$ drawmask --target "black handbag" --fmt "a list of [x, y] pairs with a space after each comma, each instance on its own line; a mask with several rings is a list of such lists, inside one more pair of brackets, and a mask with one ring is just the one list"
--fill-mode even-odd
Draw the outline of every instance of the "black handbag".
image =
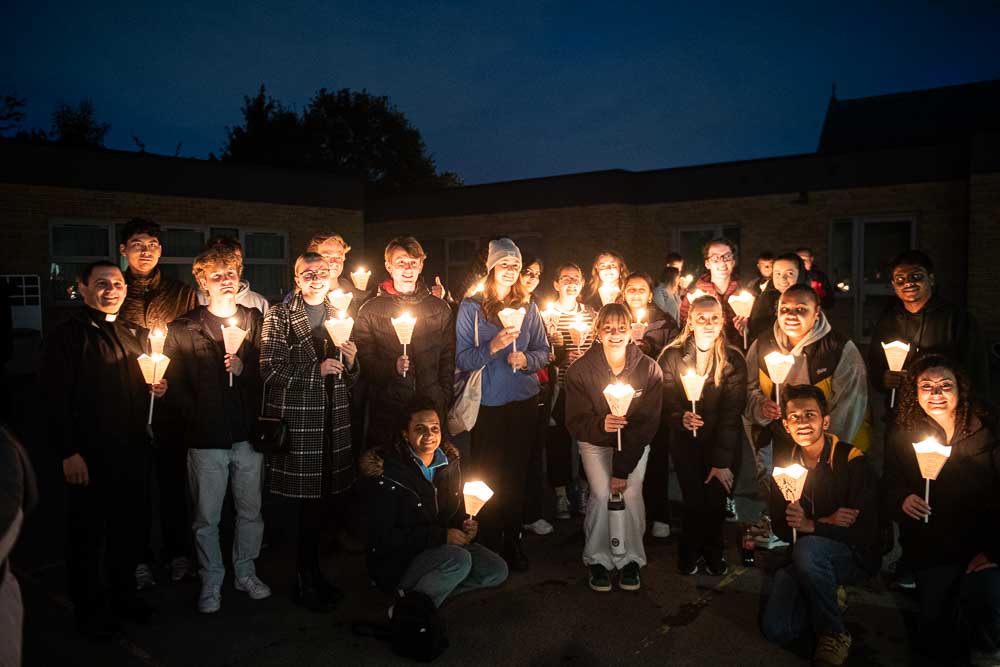
[[279, 417], [267, 417], [263, 415], [266, 398], [266, 383], [262, 392], [261, 410], [257, 420], [255, 432], [252, 441], [252, 445], [257, 452], [268, 455], [281, 454], [288, 451], [290, 444], [288, 426], [284, 419]]

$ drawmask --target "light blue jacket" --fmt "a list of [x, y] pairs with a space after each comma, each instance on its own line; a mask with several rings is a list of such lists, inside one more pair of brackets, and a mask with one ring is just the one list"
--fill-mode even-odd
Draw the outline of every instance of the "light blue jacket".
[[[498, 406], [533, 397], [539, 393], [539, 383], [536, 372], [548, 363], [549, 347], [542, 319], [535, 304], [526, 305], [527, 312], [516, 342], [517, 350], [524, 353], [527, 358], [527, 369], [515, 372], [507, 362], [507, 357], [513, 350], [512, 344], [491, 356], [489, 348], [491, 340], [502, 330], [499, 324], [488, 321], [483, 317], [481, 299], [467, 298], [461, 302], [456, 319], [456, 366], [460, 371], [470, 372], [483, 367], [481, 405]], [[474, 344], [475, 324], [478, 319], [478, 346]]]

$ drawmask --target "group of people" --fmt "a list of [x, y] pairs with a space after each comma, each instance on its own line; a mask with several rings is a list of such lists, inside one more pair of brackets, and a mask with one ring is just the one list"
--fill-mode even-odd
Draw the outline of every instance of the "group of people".
[[[198, 611], [218, 612], [226, 570], [218, 536], [224, 498], [230, 489], [236, 514], [232, 558], [235, 589], [259, 600], [272, 594], [254, 570], [263, 539], [262, 490], [298, 502], [297, 563], [291, 598], [314, 612], [332, 610], [344, 594], [321, 567], [318, 544], [332, 512], [340, 522], [359, 512], [364, 517], [368, 575], [383, 591], [419, 591], [439, 606], [450, 594], [498, 584], [530, 565], [522, 547], [523, 532], [552, 533], [552, 520], [584, 514], [584, 562], [593, 591], [640, 590], [647, 525], [655, 538], [670, 535], [669, 459], [684, 495], [677, 562], [681, 575], [727, 573], [723, 533], [744, 451], [749, 447], [770, 515], [769, 545], [790, 543], [790, 560], [770, 579], [761, 621], [765, 637], [782, 643], [812, 632], [819, 662], [843, 664], [852, 641], [842, 619], [842, 588], [879, 572], [887, 525], [897, 522], [906, 564], [913, 570], [930, 647], [956, 656], [1000, 649], [1000, 522], [1000, 448], [988, 398], [985, 352], [974, 321], [964, 309], [935, 294], [933, 261], [920, 251], [905, 251], [888, 263], [896, 298], [875, 326], [867, 364], [855, 343], [829, 323], [834, 292], [808, 250], [758, 257], [758, 276], [738, 281], [736, 244], [720, 237], [704, 245], [704, 274], [687, 282], [680, 256], [669, 256], [659, 279], [629, 269], [620, 253], [601, 251], [588, 271], [569, 261], [547, 274], [541, 258], [525, 256], [510, 238], [492, 239], [461, 295], [421, 279], [426, 253], [414, 237], [396, 237], [384, 249], [386, 278], [371, 289], [343, 275], [349, 245], [337, 234], [316, 235], [294, 265], [295, 290], [271, 307], [242, 280], [242, 250], [234, 239], [213, 238], [192, 266], [195, 289], [166, 278], [156, 264], [163, 250], [158, 225], [138, 218], [124, 226], [121, 248], [129, 269], [107, 261], [86, 266], [77, 282], [85, 306], [47, 338], [44, 376], [51, 403], [50, 440], [61, 450], [69, 497], [70, 588], [82, 632], [107, 637], [121, 618], [146, 620], [150, 611], [135, 592], [149, 583], [150, 476], [154, 470], [171, 578], [192, 576], [191, 534], [201, 582]], [[930, 435], [952, 448], [928, 504], [913, 445]], [[868, 389], [899, 397], [887, 410], [884, 472], [880, 479], [865, 453], [874, 445]], [[794, 462], [809, 470], [800, 499], [789, 503], [771, 479], [772, 468]], [[280, 451], [257, 451], [260, 417], [284, 421], [288, 442]], [[463, 481], [484, 481], [495, 493], [474, 517], [466, 510]], [[910, 344], [903, 371], [888, 370], [879, 341]], [[156, 355], [158, 343], [168, 361], [163, 377], [144, 377], [138, 357]], [[737, 314], [729, 298], [745, 290], [756, 296], [748, 317]], [[455, 432], [450, 413], [471, 407], [475, 425]], [[784, 377], [773, 379], [772, 353], [791, 359]], [[334, 338], [328, 323], [352, 319], [351, 336]], [[413, 317], [412, 335], [400, 337], [394, 319]], [[232, 326], [245, 332], [236, 351], [225, 342]], [[545, 277], [551, 281], [552, 301], [538, 299]], [[686, 383], [693, 374], [704, 385], [694, 396]]]

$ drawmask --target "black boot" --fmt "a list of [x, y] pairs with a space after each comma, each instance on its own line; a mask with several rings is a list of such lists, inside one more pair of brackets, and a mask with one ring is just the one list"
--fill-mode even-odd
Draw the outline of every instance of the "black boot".
[[293, 584], [292, 601], [296, 604], [316, 613], [323, 613], [332, 611], [335, 605], [324, 593], [322, 589], [322, 577], [317, 577], [313, 572], [305, 571], [299, 571]]
[[311, 575], [321, 596], [326, 602], [332, 606], [336, 606], [344, 596], [343, 591], [327, 579], [318, 568], [313, 571]]
[[510, 571], [517, 572], [523, 572], [529, 570], [530, 564], [526, 556], [523, 551], [521, 541], [521, 535], [518, 531], [513, 538], [505, 538], [503, 550], [501, 554], [507, 564]]

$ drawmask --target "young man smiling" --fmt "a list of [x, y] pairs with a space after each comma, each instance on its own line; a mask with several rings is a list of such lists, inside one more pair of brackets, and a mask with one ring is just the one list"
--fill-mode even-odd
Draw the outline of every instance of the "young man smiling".
[[[929, 256], [919, 250], [909, 250], [894, 257], [889, 263], [890, 280], [896, 296], [882, 313], [873, 331], [867, 359], [874, 388], [886, 396], [886, 406], [891, 390], [900, 388], [906, 369], [919, 355], [930, 353], [942, 354], [956, 360], [968, 374], [980, 399], [988, 399], [990, 382], [986, 342], [976, 321], [967, 310], [935, 292], [934, 264]], [[910, 345], [910, 351], [904, 366], [904, 372], [890, 372], [881, 344], [899, 340]]]
[[808, 473], [800, 500], [792, 503], [786, 501], [776, 484], [772, 485], [770, 504], [774, 530], [784, 541], [793, 542], [792, 529], [799, 533], [792, 549], [792, 562], [777, 571], [768, 585], [769, 593], [762, 617], [762, 631], [769, 641], [786, 644], [811, 630], [818, 639], [814, 660], [815, 665], [841, 665], [846, 662], [851, 643], [838, 602], [838, 587], [861, 582], [877, 573], [880, 563], [880, 536], [877, 512], [877, 481], [862, 452], [828, 432], [830, 421], [826, 398], [819, 388], [809, 385], [791, 385], [782, 393], [783, 411], [782, 425], [797, 446], [791, 457], [779, 463], [786, 466], [796, 462], [807, 469]]
[[[166, 375], [176, 387], [167, 403], [176, 418], [187, 449], [187, 467], [194, 510], [193, 525], [203, 588], [198, 600], [198, 611], [211, 614], [219, 610], [225, 567], [220, 547], [219, 524], [227, 488], [231, 485], [236, 517], [233, 553], [236, 589], [248, 593], [253, 600], [269, 597], [272, 591], [257, 578], [254, 562], [259, 553], [262, 540], [261, 495], [263, 458], [249, 443], [260, 410], [261, 388], [259, 365], [259, 347], [263, 316], [258, 309], [236, 304], [242, 270], [241, 256], [231, 249], [215, 246], [202, 253], [194, 261], [192, 273], [209, 302], [177, 318], [170, 326], [164, 352], [172, 361]], [[248, 332], [236, 354], [225, 352], [222, 327], [233, 324]], [[229, 374], [234, 376], [230, 387]]]
[[152, 611], [136, 597], [133, 573], [141, 555], [148, 517], [145, 508], [151, 448], [146, 426], [150, 392], [162, 398], [168, 382], [148, 387], [136, 361], [146, 346], [146, 332], [118, 317], [126, 291], [125, 279], [117, 265], [101, 260], [84, 268], [78, 279], [77, 287], [85, 306], [46, 338], [42, 377], [46, 378], [48, 435], [52, 450], [62, 452], [62, 466], [67, 487], [68, 528], [68, 583], [79, 630], [90, 638], [108, 639], [118, 626], [110, 614], [144, 622]]
[[[435, 297], [420, 278], [426, 255], [421, 245], [414, 237], [396, 237], [389, 242], [384, 253], [385, 267], [390, 277], [378, 286], [378, 295], [365, 303], [358, 313], [354, 333], [364, 374], [368, 380], [369, 394], [369, 418], [368, 441], [369, 445], [389, 445], [396, 437], [395, 421], [400, 410], [415, 395], [422, 395], [432, 400], [443, 415], [452, 401], [455, 361], [455, 334], [451, 309], [443, 299]], [[411, 342], [404, 356], [391, 319], [407, 313], [417, 319]]]
[[[197, 306], [197, 293], [191, 286], [164, 276], [158, 264], [163, 252], [161, 241], [162, 230], [157, 223], [140, 218], [134, 218], [125, 225], [121, 234], [120, 254], [129, 262], [124, 276], [127, 286], [127, 293], [121, 308], [122, 318], [151, 332], [158, 329], [165, 332], [170, 322]], [[159, 512], [164, 554], [168, 561], [171, 579], [175, 582], [192, 577], [195, 573], [191, 563], [190, 518], [187, 508], [186, 450], [173, 432], [173, 424], [167, 424], [156, 433], [160, 445], [154, 449], [154, 467], [159, 489]], [[151, 548], [147, 548], [146, 559], [136, 567], [136, 588], [143, 589], [156, 585], [149, 563], [153, 561]]]

